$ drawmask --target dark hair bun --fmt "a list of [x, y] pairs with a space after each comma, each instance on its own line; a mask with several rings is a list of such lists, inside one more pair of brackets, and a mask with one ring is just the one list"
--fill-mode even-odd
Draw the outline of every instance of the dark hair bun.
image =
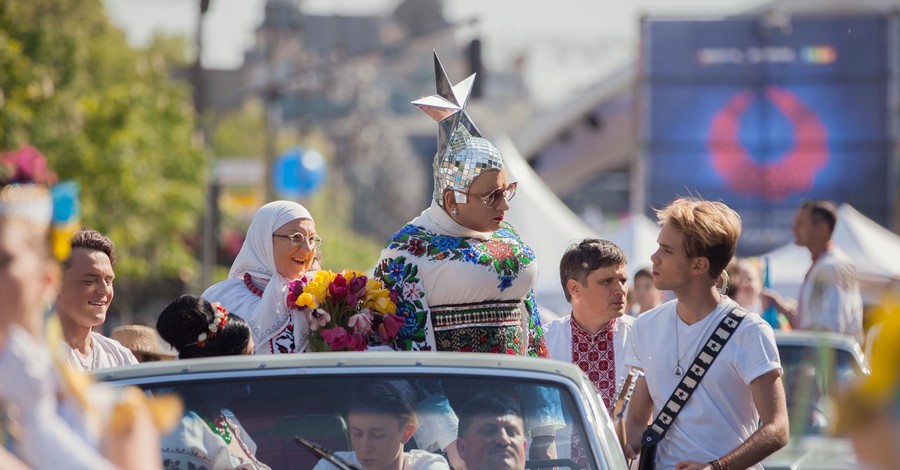
[[250, 327], [241, 317], [229, 313], [226, 318], [226, 324], [214, 336], [208, 334], [206, 342], [201, 346], [197, 344], [201, 334], [209, 332], [209, 324], [215, 320], [215, 309], [206, 299], [189, 295], [182, 295], [167, 306], [161, 313], [157, 321], [157, 329], [161, 337], [178, 351], [180, 358], [202, 357], [244, 354], [250, 339]]

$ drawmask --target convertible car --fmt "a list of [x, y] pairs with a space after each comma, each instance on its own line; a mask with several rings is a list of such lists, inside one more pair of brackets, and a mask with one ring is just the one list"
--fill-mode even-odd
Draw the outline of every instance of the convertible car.
[[[549, 405], [564, 427], [556, 431], [557, 459], [527, 460], [526, 468], [579, 468], [574, 455], [575, 449], [587, 455], [586, 468], [620, 470], [627, 468], [610, 419], [592, 386], [576, 366], [548, 360], [484, 354], [368, 352], [364, 353], [325, 353], [272, 356], [243, 356], [151, 363], [130, 367], [98, 371], [97, 377], [113, 384], [135, 385], [152, 394], [174, 393], [182, 397], [187, 410], [227, 408], [239, 421], [241, 426], [257, 445], [256, 458], [274, 469], [310, 469], [325, 454], [351, 450], [342, 406], [354, 389], [366, 381], [384, 379], [407, 381], [424, 401], [430, 397], [443, 397], [453, 410], [479, 392], [504, 393], [517, 400], [527, 421], [537, 407]], [[414, 443], [405, 449], [416, 448]]]

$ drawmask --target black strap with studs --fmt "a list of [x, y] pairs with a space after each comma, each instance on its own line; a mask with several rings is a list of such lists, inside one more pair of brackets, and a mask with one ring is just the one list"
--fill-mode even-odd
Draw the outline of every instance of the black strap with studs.
[[668, 432], [669, 428], [697, 387], [706, 373], [745, 317], [748, 312], [739, 306], [735, 306], [721, 321], [713, 332], [672, 394], [655, 419], [642, 435], [642, 446], [646, 447], [658, 444]]

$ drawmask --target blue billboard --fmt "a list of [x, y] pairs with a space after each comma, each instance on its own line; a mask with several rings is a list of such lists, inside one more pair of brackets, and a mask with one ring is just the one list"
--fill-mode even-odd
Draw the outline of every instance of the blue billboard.
[[889, 105], [889, 32], [892, 19], [882, 16], [818, 17], [791, 18], [786, 27], [772, 28], [755, 16], [710, 21], [646, 19], [643, 30], [642, 119], [648, 205], [657, 208], [682, 195], [699, 195], [706, 199], [723, 201], [741, 214], [745, 226], [738, 253], [745, 256], [763, 253], [792, 240], [790, 228], [797, 205], [805, 199], [824, 198], [847, 203], [883, 225], [888, 225], [893, 205], [891, 125]]

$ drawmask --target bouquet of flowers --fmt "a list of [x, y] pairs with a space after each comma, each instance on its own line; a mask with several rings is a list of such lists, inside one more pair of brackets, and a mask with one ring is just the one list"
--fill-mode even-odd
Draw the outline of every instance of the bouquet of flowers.
[[347, 350], [360, 351], [368, 349], [369, 335], [376, 335], [385, 343], [396, 336], [404, 322], [403, 318], [397, 315], [393, 295], [379, 280], [369, 278], [361, 272], [346, 270], [336, 273], [327, 270], [317, 271], [310, 281], [305, 277], [290, 283], [287, 299], [288, 307], [299, 309], [306, 315], [310, 329], [308, 340], [313, 351], [342, 351]]

